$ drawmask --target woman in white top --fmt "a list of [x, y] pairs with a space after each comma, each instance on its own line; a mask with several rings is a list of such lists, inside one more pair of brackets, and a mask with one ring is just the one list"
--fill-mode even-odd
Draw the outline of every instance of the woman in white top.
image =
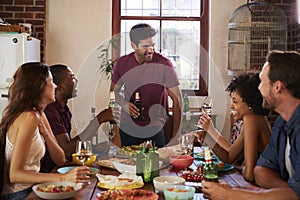
[[55, 101], [54, 93], [56, 86], [52, 81], [52, 76], [48, 66], [38, 62], [33, 63], [26, 63], [20, 66], [14, 74], [14, 80], [9, 89], [9, 103], [5, 110], [0, 126], [0, 195], [0, 199], [24, 199], [31, 191], [31, 186], [35, 183], [55, 181], [88, 182], [90, 178], [85, 175], [88, 171], [88, 167], [78, 167], [66, 174], [46, 173], [39, 173], [40, 169], [40, 161], [45, 152], [45, 148], [47, 148], [54, 162], [59, 166], [64, 164], [65, 160], [64, 152], [58, 144], [52, 132], [44, 112], [45, 107], [50, 103]]

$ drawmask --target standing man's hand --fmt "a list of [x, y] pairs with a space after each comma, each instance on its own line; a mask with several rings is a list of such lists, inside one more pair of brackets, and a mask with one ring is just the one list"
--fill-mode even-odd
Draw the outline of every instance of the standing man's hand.
[[138, 117], [140, 113], [139, 110], [133, 103], [129, 102], [130, 103], [126, 104], [124, 108], [127, 113], [134, 118], [137, 118]]

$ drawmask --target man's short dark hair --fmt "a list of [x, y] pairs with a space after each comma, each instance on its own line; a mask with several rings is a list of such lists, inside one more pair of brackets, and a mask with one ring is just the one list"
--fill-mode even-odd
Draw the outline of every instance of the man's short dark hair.
[[53, 82], [57, 85], [58, 85], [65, 79], [66, 75], [66, 71], [68, 68], [68, 66], [61, 64], [56, 64], [51, 66], [50, 65], [50, 70], [53, 77]]
[[141, 39], [142, 40], [149, 38], [151, 38], [156, 35], [156, 30], [152, 27], [149, 25], [145, 23], [141, 23], [132, 27], [130, 31], [130, 38], [131, 42], [136, 43], [134, 44], [138, 45]]
[[273, 50], [268, 53], [266, 60], [269, 64], [270, 65], [269, 78], [273, 83], [279, 80], [285, 84], [285, 86], [294, 98], [300, 99], [300, 55], [298, 52], [294, 51], [285, 51]]

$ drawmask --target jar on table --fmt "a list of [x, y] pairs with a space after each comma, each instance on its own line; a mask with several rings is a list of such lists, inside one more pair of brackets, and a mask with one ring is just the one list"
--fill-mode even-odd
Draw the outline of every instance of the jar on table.
[[159, 176], [159, 155], [154, 147], [145, 146], [141, 148], [137, 155], [137, 159], [136, 172], [137, 175], [142, 177], [145, 183], [146, 182], [152, 182], [155, 177]]

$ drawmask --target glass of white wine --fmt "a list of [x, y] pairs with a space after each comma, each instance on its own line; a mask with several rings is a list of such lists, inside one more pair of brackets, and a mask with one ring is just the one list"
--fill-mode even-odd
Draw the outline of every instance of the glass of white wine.
[[92, 153], [92, 145], [90, 140], [86, 140], [88, 141], [78, 141], [76, 147], [76, 157], [82, 164], [83, 167], [87, 161], [91, 159]]

